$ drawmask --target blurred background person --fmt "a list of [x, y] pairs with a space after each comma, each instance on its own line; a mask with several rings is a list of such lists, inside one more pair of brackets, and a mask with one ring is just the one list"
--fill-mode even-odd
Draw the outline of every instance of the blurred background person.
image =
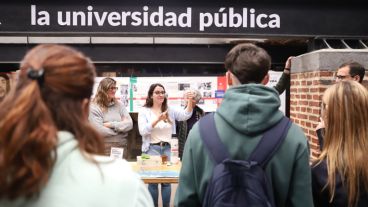
[[[150, 86], [144, 106], [138, 114], [138, 121], [139, 131], [142, 136], [142, 152], [151, 155], [166, 155], [170, 161], [171, 142], [172, 134], [176, 134], [175, 120], [182, 121], [189, 119], [191, 117], [193, 109], [193, 94], [189, 91], [186, 96], [188, 100], [188, 102], [185, 109], [178, 109], [168, 106], [167, 101], [167, 97], [165, 89], [163, 85], [157, 83]], [[167, 183], [161, 183], [161, 191], [163, 207], [167, 207], [170, 205], [171, 185]], [[158, 206], [158, 184], [149, 184], [148, 189], [152, 196], [155, 206]]]
[[129, 163], [123, 160], [94, 155], [103, 152], [103, 144], [102, 139], [88, 121], [89, 102], [95, 80], [95, 68], [91, 61], [81, 53], [69, 47], [58, 45], [41, 45], [35, 47], [28, 52], [21, 63], [21, 72], [16, 86], [5, 100], [0, 105], [0, 206], [12, 207], [19, 206], [55, 207], [60, 206], [107, 206], [114, 207], [118, 205], [125, 206], [152, 206], [152, 200], [146, 188], [138, 176], [131, 169]]
[[312, 171], [312, 181], [314, 202], [315, 206], [353, 207], [357, 206], [359, 207], [368, 206], [368, 166], [366, 163], [368, 159], [368, 92], [365, 87], [355, 81], [342, 81], [328, 88], [324, 94], [323, 99], [323, 106], [324, 108], [322, 116], [325, 124], [325, 129], [324, 146], [318, 160], [314, 163]]
[[0, 73], [0, 102], [4, 99], [7, 93], [9, 92], [10, 88], [10, 80], [9, 76], [5, 73]]
[[104, 78], [99, 84], [96, 94], [90, 106], [89, 119], [98, 132], [104, 137], [105, 147], [104, 151], [105, 155], [110, 155], [111, 149], [112, 147], [123, 148], [124, 150], [124, 157], [127, 157], [128, 133], [133, 127], [133, 123], [131, 118], [123, 103], [114, 97], [117, 90], [116, 83], [115, 79], [109, 78]]
[[[360, 83], [362, 83], [365, 75], [365, 68], [359, 63], [353, 61], [349, 61], [344, 63], [340, 65], [336, 72], [335, 77], [335, 82], [337, 83], [341, 81], [356, 81]], [[324, 149], [323, 148], [324, 142], [325, 125], [324, 122], [322, 118], [320, 118], [320, 121], [316, 127], [316, 131], [317, 137], [319, 141], [320, 150]]]
[[357, 62], [349, 61], [340, 65], [336, 73], [335, 78], [336, 78], [335, 81], [337, 82], [349, 80], [358, 81], [356, 82], [362, 83], [365, 75], [365, 68], [361, 64]]
[[[195, 123], [202, 117], [203, 117], [205, 113], [204, 112], [198, 105], [199, 101], [202, 99], [202, 95], [199, 91], [194, 89], [190, 89], [194, 97], [190, 100], [187, 101], [192, 101], [194, 106], [192, 115], [188, 120], [184, 121], [177, 121], [177, 133], [179, 145], [179, 157], [182, 158], [182, 156], [186, 140], [189, 132], [192, 128]], [[187, 99], [185, 96], [184, 99]]]

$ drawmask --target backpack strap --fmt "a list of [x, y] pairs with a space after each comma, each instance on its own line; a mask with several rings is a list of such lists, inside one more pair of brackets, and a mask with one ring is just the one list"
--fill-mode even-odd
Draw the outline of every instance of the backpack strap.
[[209, 113], [203, 117], [199, 120], [200, 136], [203, 140], [204, 144], [213, 160], [218, 164], [222, 162], [224, 160], [231, 157], [227, 149], [224, 145], [220, 139], [215, 125], [214, 118], [214, 113]]
[[248, 161], [256, 161], [263, 168], [265, 167], [268, 162], [281, 145], [283, 142], [291, 125], [291, 121], [286, 117], [283, 117], [279, 122], [265, 133], [249, 157]]

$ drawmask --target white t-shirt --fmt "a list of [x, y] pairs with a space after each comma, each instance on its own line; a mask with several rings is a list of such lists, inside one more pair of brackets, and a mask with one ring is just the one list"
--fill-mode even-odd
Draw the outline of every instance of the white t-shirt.
[[165, 122], [161, 120], [156, 124], [154, 128], [152, 128], [151, 137], [151, 143], [158, 143], [162, 141], [163, 142], [170, 142], [172, 134], [172, 124], [168, 123], [170, 122]]

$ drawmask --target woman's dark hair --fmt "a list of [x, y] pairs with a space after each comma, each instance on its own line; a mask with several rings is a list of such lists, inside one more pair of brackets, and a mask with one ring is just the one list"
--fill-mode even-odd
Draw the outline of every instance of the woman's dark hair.
[[[156, 84], [152, 84], [149, 89], [148, 92], [145, 104], [144, 103], [144, 107], [152, 108], [151, 107], [153, 106], [153, 100], [152, 98], [154, 90], [156, 87], [160, 87], [164, 89], [165, 92], [165, 89], [163, 85], [159, 83], [154, 83]], [[161, 107], [161, 111], [163, 112], [167, 110], [168, 108], [167, 102], [167, 98], [165, 94], [165, 97]]]
[[11, 92], [1, 104], [0, 113], [0, 199], [6, 198], [11, 200], [21, 197], [29, 198], [38, 194], [48, 181], [57, 156], [56, 151], [58, 142], [57, 137], [57, 132], [63, 130], [74, 134], [81, 150], [90, 153], [103, 153], [103, 140], [88, 122], [88, 112], [82, 104], [91, 97], [95, 75], [95, 68], [91, 61], [81, 53], [67, 46], [55, 45], [39, 45], [30, 50], [25, 56], [22, 62], [18, 81], [16, 87], [11, 88]]

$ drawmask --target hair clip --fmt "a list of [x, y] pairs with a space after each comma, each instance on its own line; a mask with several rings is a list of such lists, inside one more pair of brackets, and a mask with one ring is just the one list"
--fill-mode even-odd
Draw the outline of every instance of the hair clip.
[[44, 69], [40, 68], [42, 69], [36, 70], [32, 68], [28, 68], [27, 73], [28, 78], [32, 79], [33, 80], [37, 80], [38, 83], [41, 87], [44, 81]]

